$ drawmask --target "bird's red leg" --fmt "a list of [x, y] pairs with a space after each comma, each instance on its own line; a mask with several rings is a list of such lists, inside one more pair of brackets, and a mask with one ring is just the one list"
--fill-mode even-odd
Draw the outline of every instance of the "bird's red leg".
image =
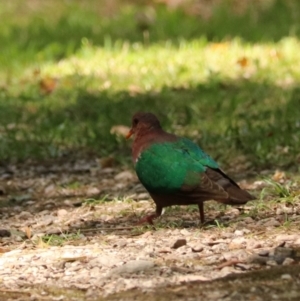
[[144, 223], [148, 223], [152, 225], [153, 225], [153, 219], [157, 218], [157, 217], [161, 216], [163, 207], [159, 206], [156, 206], [156, 212], [150, 215], [146, 216], [139, 221], [136, 225], [139, 225]]
[[198, 204], [199, 211], [200, 215], [200, 220], [203, 225], [204, 221], [204, 203], [202, 202]]

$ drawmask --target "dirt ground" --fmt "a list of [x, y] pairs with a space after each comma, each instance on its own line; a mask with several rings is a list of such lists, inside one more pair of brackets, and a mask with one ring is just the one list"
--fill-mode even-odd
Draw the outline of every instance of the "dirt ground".
[[[265, 182], [248, 177], [236, 175], [242, 186], [248, 189], [259, 199], [239, 208], [219, 205], [212, 201], [205, 203], [206, 220], [216, 220], [203, 226], [199, 226], [199, 214], [196, 207], [172, 207], [153, 226], [136, 226], [137, 220], [154, 209], [153, 203], [132, 170], [124, 170], [111, 166], [111, 162], [92, 160], [54, 161], [41, 164], [29, 162], [19, 165], [0, 166], [0, 300], [165, 300], [169, 299], [204, 300], [300, 300], [300, 237], [299, 233], [300, 213], [300, 195], [294, 197], [293, 202], [282, 200], [275, 203], [263, 190], [267, 188]], [[277, 180], [284, 184], [288, 179], [283, 173], [277, 175]], [[274, 172], [269, 170], [269, 177], [274, 176]]]

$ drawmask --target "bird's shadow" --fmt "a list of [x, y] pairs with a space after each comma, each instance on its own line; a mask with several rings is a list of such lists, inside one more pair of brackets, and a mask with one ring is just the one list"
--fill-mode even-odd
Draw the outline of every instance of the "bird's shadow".
[[213, 219], [209, 219], [202, 224], [191, 214], [191, 218], [187, 219], [179, 219], [172, 216], [162, 217], [154, 221], [152, 225], [147, 223], [139, 224], [140, 217], [133, 213], [132, 213], [125, 217], [115, 218], [108, 221], [103, 221], [99, 219], [94, 219], [86, 221], [82, 221], [74, 226], [68, 228], [68, 233], [77, 233], [78, 231], [82, 233], [86, 236], [94, 236], [98, 234], [107, 235], [111, 234], [123, 236], [137, 236], [149, 231], [154, 231], [174, 229], [190, 229], [209, 230], [213, 228], [226, 228], [232, 223], [236, 222], [238, 220], [226, 219], [226, 216]]

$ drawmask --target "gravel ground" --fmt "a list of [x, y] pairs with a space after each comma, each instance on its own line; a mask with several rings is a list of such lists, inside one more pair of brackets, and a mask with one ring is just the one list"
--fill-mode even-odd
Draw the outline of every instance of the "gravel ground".
[[[52, 162], [42, 165], [30, 163], [0, 167], [0, 300], [96, 300], [107, 297], [118, 300], [122, 299], [118, 293], [134, 289], [140, 293], [164, 289], [170, 293], [170, 287], [176, 286], [178, 291], [183, 291], [184, 284], [196, 281], [201, 283], [233, 274], [237, 275], [260, 271], [272, 270], [276, 266], [291, 268], [300, 264], [300, 244], [299, 225], [300, 204], [299, 195], [295, 195], [292, 202], [283, 201], [273, 202], [266, 196], [259, 201], [251, 202], [242, 208], [225, 207], [214, 202], [207, 202], [205, 206], [207, 219], [218, 220], [201, 227], [196, 207], [176, 207], [169, 210], [155, 223], [155, 227], [145, 226], [134, 226], [140, 217], [154, 209], [152, 202], [132, 171], [110, 167], [112, 161], [100, 161]], [[265, 184], [260, 181], [244, 181], [240, 183], [258, 196]], [[278, 279], [284, 282], [295, 278], [294, 271], [280, 273]], [[213, 295], [210, 288], [205, 296], [209, 300], [235, 300]], [[277, 172], [273, 177], [282, 183], [288, 180], [284, 174]]]

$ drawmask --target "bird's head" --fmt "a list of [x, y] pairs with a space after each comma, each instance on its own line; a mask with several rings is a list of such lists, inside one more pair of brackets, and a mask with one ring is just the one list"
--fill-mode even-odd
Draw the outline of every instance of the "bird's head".
[[132, 120], [132, 124], [131, 128], [126, 137], [128, 140], [133, 134], [148, 132], [154, 129], [161, 129], [161, 126], [159, 121], [155, 115], [151, 113], [139, 112], [133, 115]]

